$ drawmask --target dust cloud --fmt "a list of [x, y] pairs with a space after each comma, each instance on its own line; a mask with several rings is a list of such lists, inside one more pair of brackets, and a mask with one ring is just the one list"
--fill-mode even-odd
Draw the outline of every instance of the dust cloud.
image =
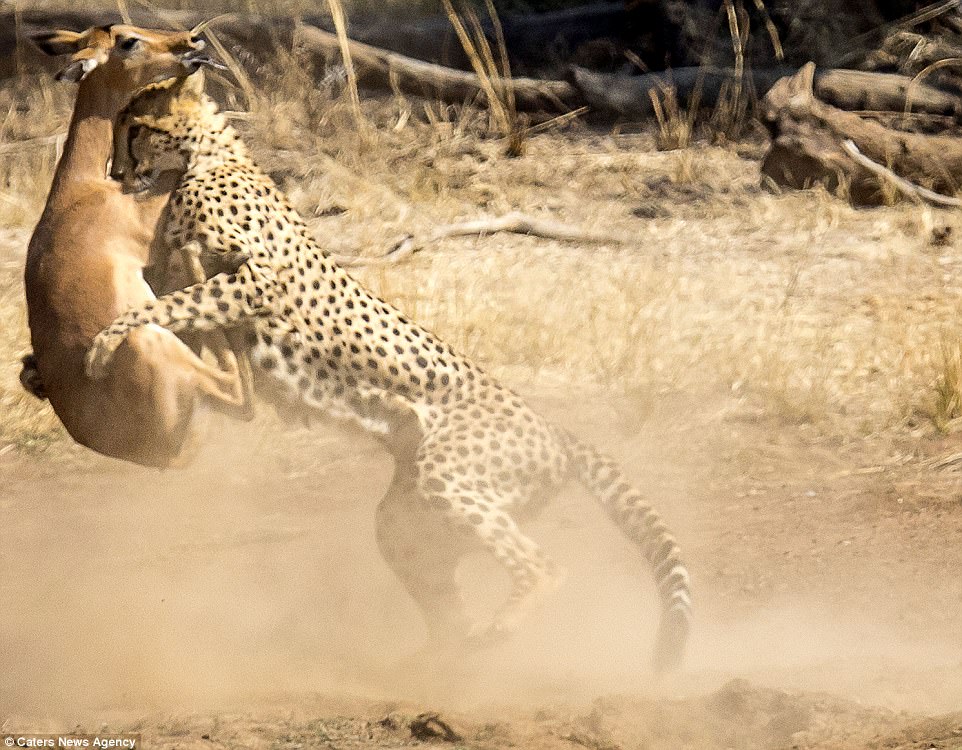
[[[962, 648], [947, 639], [913, 643], [868, 612], [844, 611], [830, 601], [774, 599], [750, 612], [729, 612], [711, 577], [696, 572], [697, 619], [686, 671], [659, 681], [648, 668], [658, 604], [644, 563], [579, 486], [568, 487], [527, 529], [568, 572], [566, 584], [512, 641], [486, 652], [447, 662], [419, 652], [426, 635], [418, 613], [380, 557], [374, 540], [374, 509], [390, 475], [390, 458], [372, 441], [341, 434], [251, 432], [220, 435], [190, 470], [159, 473], [97, 459], [69, 474], [21, 478], [0, 492], [3, 516], [0, 600], [0, 705], [4, 712], [62, 725], [92, 712], [210, 710], [267, 695], [326, 691], [461, 707], [510, 703], [515, 706], [588, 701], [610, 692], [673, 698], [702, 695], [739, 676], [786, 690], [821, 691], [895, 709], [946, 711], [962, 703]], [[506, 580], [496, 564], [482, 555], [470, 555], [458, 572], [471, 612], [482, 617], [506, 594]], [[692, 488], [685, 485], [663, 495], [682, 539], [697, 534], [711, 508], [682, 507]], [[644, 470], [657, 471], [654, 452]]]

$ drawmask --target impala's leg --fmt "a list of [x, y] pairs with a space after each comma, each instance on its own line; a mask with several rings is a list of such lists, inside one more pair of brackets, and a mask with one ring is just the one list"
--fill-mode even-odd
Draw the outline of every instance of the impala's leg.
[[134, 328], [125, 340], [140, 358], [160, 370], [167, 368], [184, 375], [183, 379], [194, 391], [210, 398], [216, 407], [229, 409], [238, 409], [245, 406], [242, 396], [238, 391], [238, 374], [225, 372], [205, 362], [187, 347], [184, 343], [168, 330], [152, 325]]
[[133, 329], [151, 324], [158, 325], [174, 332], [187, 330], [208, 331], [239, 326], [253, 322], [259, 317], [270, 313], [270, 309], [264, 303], [264, 288], [253, 279], [254, 273], [249, 266], [243, 266], [237, 274], [227, 275], [219, 274], [206, 281], [160, 297], [125, 313], [97, 335], [87, 355], [87, 371], [93, 378], [102, 377], [114, 352]]
[[[200, 260], [202, 249], [201, 245], [197, 240], [186, 243], [179, 249], [180, 262], [180, 266], [187, 281], [181, 288], [206, 281], [208, 277]], [[227, 272], [235, 272], [238, 268], [234, 268]], [[173, 254], [171, 258], [173, 261]]]
[[230, 415], [247, 422], [255, 417], [253, 375], [247, 348], [246, 336], [242, 330], [231, 329], [223, 332], [216, 332], [212, 334], [215, 338], [226, 337], [227, 345], [223, 345], [218, 342], [211, 343], [219, 367], [226, 371], [231, 371], [236, 375], [238, 392], [240, 403], [239, 409], [230, 412]]
[[156, 327], [147, 326], [135, 329], [118, 350], [116, 364], [108, 377], [115, 381], [113, 385], [119, 398], [132, 395], [126, 384], [131, 380], [147, 387], [135, 391], [140, 403], [129, 405], [143, 421], [143, 430], [157, 446], [166, 443], [166, 460], [159, 465], [182, 467], [190, 463], [206, 433], [208, 405], [227, 411], [241, 407], [234, 393], [235, 383], [228, 377], [196, 356], [183, 342], [170, 332]]

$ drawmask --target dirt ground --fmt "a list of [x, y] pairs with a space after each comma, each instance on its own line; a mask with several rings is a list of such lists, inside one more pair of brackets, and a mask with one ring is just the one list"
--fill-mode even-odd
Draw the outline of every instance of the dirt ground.
[[[858, 454], [838, 456], [791, 433], [747, 420], [722, 399], [698, 411], [676, 397], [659, 398], [637, 431], [613, 430], [610, 401], [558, 393], [535, 399], [544, 411], [618, 454], [685, 540], [697, 595], [697, 621], [687, 668], [659, 684], [646, 667], [655, 621], [655, 600], [642, 563], [579, 488], [568, 489], [531, 529], [570, 573], [566, 586], [512, 643], [454, 664], [438, 664], [416, 654], [423, 635], [417, 614], [378, 556], [373, 537], [373, 511], [391, 466], [379, 444], [362, 437], [325, 431], [232, 430], [215, 439], [196, 468], [164, 473], [128, 467], [66, 447], [55, 460], [6, 453], [2, 458], [2, 650], [0, 691], [6, 730], [129, 729], [142, 731], [154, 747], [395, 747], [411, 744], [410, 721], [421, 712], [439, 711], [471, 747], [617, 748], [960, 747], [962, 714], [924, 720], [962, 705], [958, 565], [962, 520], [957, 499], [943, 509], [892, 497], [899, 473], [847, 473]], [[488, 560], [472, 559], [463, 568], [464, 585], [479, 611], [504, 591], [500, 573]]]
[[[383, 748], [418, 745], [409, 725], [422, 712], [437, 712], [462, 736], [451, 745], [476, 748], [962, 748], [962, 673], [962, 462], [954, 393], [962, 271], [957, 216], [910, 205], [859, 212], [820, 192], [776, 195], [759, 188], [757, 144], [658, 153], [651, 136], [583, 128], [533, 136], [520, 160], [502, 158], [503, 144], [475, 134], [467, 121], [384, 101], [371, 116], [381, 140], [332, 143], [323, 126], [308, 141], [297, 110], [258, 129], [257, 111], [244, 127], [257, 153], [334, 251], [376, 254], [401, 232], [516, 209], [631, 238], [623, 247], [567, 244], [507, 235], [444, 241], [404, 264], [359, 272], [373, 288], [477, 358], [555, 420], [615, 454], [677, 532], [694, 578], [696, 622], [685, 670], [659, 681], [648, 668], [657, 603], [644, 563], [579, 486], [567, 488], [530, 527], [530, 532], [569, 573], [565, 587], [509, 644], [451, 662], [418, 652], [425, 634], [417, 612], [378, 555], [373, 534], [374, 509], [391, 476], [391, 457], [371, 438], [333, 425], [285, 426], [265, 408], [250, 426], [217, 422], [198, 462], [185, 471], [156, 472], [103, 459], [69, 443], [45, 407], [19, 392], [17, 359], [27, 348], [20, 273], [37, 201], [16, 188], [17, 165], [7, 165], [0, 266], [0, 731], [140, 730], [153, 748]], [[496, 566], [480, 556], [465, 561], [460, 576], [473, 611], [488, 611], [507, 584]]]

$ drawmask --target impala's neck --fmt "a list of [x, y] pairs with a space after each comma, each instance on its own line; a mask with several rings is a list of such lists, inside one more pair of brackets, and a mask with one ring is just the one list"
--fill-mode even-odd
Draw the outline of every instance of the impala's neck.
[[132, 93], [124, 87], [114, 88], [96, 76], [91, 76], [80, 83], [76, 102], [62, 156], [56, 171], [49, 200], [55, 200], [63, 190], [70, 190], [70, 184], [77, 181], [107, 180], [106, 166], [113, 149], [113, 127], [115, 119], [130, 100]]

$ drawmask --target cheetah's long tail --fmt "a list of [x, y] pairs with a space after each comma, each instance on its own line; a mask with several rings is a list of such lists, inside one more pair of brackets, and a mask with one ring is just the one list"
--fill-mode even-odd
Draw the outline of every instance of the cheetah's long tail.
[[569, 434], [564, 435], [573, 466], [581, 483], [595, 495], [611, 518], [627, 537], [639, 545], [647, 561], [651, 565], [662, 604], [662, 613], [653, 658], [654, 668], [658, 671], [667, 671], [678, 667], [682, 660], [690, 629], [691, 613], [691, 597], [689, 575], [686, 567], [680, 558], [680, 547], [655, 509], [644, 501], [639, 491], [630, 485], [621, 469], [613, 459]]

